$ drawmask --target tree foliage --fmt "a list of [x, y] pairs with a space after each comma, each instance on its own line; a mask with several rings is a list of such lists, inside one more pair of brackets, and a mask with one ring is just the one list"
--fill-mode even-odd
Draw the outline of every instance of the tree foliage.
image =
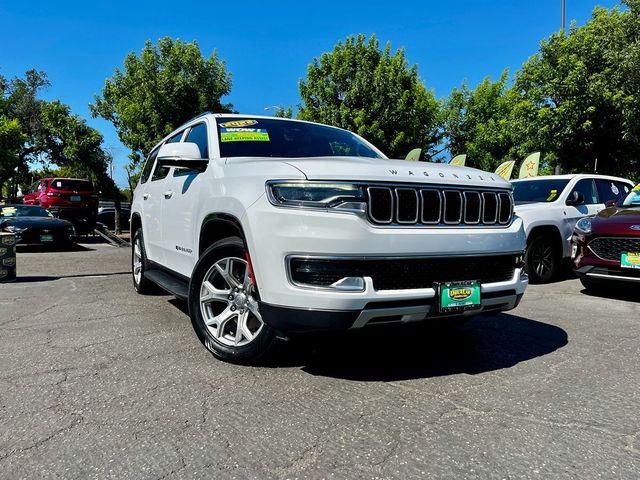
[[113, 123], [122, 143], [132, 151], [130, 158], [135, 166], [159, 140], [185, 121], [205, 111], [230, 112], [233, 106], [223, 103], [220, 99], [231, 91], [231, 76], [226, 70], [224, 61], [219, 60], [215, 51], [207, 60], [203, 57], [197, 42], [186, 42], [164, 37], [155, 46], [148, 40], [139, 55], [131, 51], [124, 60], [124, 70], [116, 69], [112, 77], [106, 80], [101, 96], [96, 96], [94, 104], [90, 108], [93, 116], [105, 118]]
[[49, 102], [39, 98], [41, 91], [49, 85], [46, 73], [32, 70], [26, 72], [23, 78], [17, 77], [10, 80], [0, 77], [0, 184], [5, 183], [10, 177], [23, 184], [30, 182], [29, 170], [35, 168], [65, 168], [75, 176], [89, 178], [106, 191], [113, 191], [115, 186], [105, 173], [110, 157], [102, 147], [103, 137], [97, 130], [89, 126], [84, 119], [72, 114], [69, 107], [56, 100]]
[[417, 66], [409, 66], [404, 50], [400, 49], [392, 54], [390, 43], [381, 50], [379, 42], [373, 35], [367, 40], [364, 35], [348, 37], [345, 42], [338, 42], [333, 51], [323, 54], [308, 66], [307, 78], [298, 82], [302, 103], [299, 107], [298, 118], [329, 124], [350, 130], [368, 139], [391, 157], [403, 158], [412, 148], [419, 147], [430, 151], [439, 141], [439, 106], [432, 92], [427, 90], [418, 76]]
[[469, 164], [491, 171], [504, 160], [522, 158], [527, 153], [541, 149], [546, 160], [540, 165], [545, 171], [558, 161], [565, 172], [591, 171], [597, 158], [599, 172], [636, 177], [640, 160], [640, 0], [626, 0], [626, 8], [594, 9], [591, 19], [583, 26], [572, 25], [568, 33], [560, 32], [542, 41], [538, 52], [523, 64], [511, 85], [506, 74], [496, 83], [486, 79], [473, 91], [464, 83], [460, 89], [455, 89], [443, 104], [444, 127], [448, 147], [452, 154], [465, 152], [469, 154]]

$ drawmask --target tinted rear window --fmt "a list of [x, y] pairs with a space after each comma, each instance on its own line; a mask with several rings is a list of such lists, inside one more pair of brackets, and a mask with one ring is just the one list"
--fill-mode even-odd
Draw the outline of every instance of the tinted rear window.
[[51, 184], [51, 188], [58, 190], [79, 191], [92, 191], [93, 189], [91, 182], [84, 180], [62, 179], [54, 179]]
[[263, 119], [219, 118], [217, 123], [220, 145], [221, 157], [277, 157], [290, 158], [336, 156], [354, 156], [376, 158], [382, 158], [378, 153], [358, 137], [350, 132], [336, 128], [316, 124], [294, 121], [271, 119]]

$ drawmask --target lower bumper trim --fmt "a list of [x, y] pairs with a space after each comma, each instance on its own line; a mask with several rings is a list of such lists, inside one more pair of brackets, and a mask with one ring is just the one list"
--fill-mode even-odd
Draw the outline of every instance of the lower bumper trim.
[[428, 303], [416, 305], [414, 300], [409, 300], [404, 305], [402, 301], [394, 302], [393, 306], [365, 308], [361, 311], [357, 310], [330, 310], [306, 309], [273, 305], [260, 301], [260, 310], [263, 320], [269, 325], [277, 330], [288, 333], [312, 331], [358, 329], [371, 324], [407, 323], [425, 320], [433, 318], [469, 316], [490, 312], [511, 310], [519, 304], [523, 294], [517, 294], [512, 290], [492, 294], [490, 298], [484, 298], [480, 309], [452, 314], [442, 314], [436, 313], [436, 308], [432, 298]]

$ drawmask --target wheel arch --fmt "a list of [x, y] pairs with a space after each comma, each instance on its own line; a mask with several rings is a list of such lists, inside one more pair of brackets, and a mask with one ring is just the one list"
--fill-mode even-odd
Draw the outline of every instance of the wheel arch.
[[557, 226], [548, 224], [546, 225], [538, 225], [532, 228], [527, 237], [527, 248], [533, 239], [540, 235], [546, 238], [551, 238], [554, 244], [561, 256], [564, 256], [564, 247], [561, 233]]
[[246, 247], [246, 239], [242, 225], [239, 219], [232, 214], [222, 213], [210, 213], [203, 219], [200, 230], [198, 241], [198, 258], [212, 244], [227, 237], [236, 236], [242, 239]]
[[130, 236], [132, 240], [135, 234], [138, 229], [142, 228], [142, 221], [141, 217], [139, 213], [133, 213], [130, 222]]

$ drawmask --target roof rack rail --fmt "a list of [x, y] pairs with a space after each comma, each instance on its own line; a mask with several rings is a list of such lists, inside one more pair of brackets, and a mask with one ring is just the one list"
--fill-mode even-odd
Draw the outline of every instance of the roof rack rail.
[[183, 125], [203, 116], [210, 114], [212, 114], [212, 112], [208, 111], [206, 111], [202, 113], [193, 117], [190, 119], [183, 122], [182, 125]]

